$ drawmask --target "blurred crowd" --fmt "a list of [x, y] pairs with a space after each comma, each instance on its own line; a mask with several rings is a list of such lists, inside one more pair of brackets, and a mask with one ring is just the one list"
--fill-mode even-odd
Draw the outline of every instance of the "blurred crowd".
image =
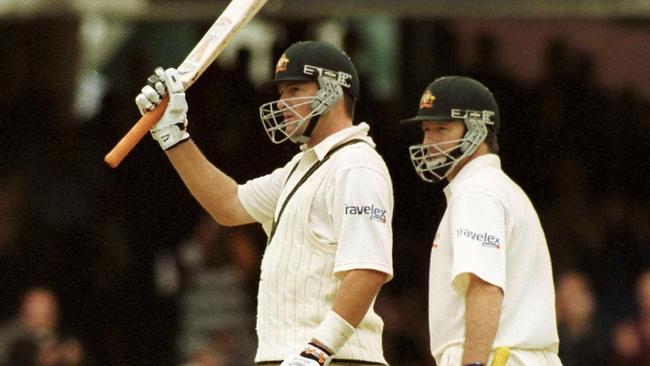
[[[75, 19], [54, 17], [43, 24], [21, 18], [0, 24], [3, 43], [0, 65], [10, 72], [0, 97], [0, 125], [4, 131], [0, 177], [0, 365], [134, 365], [251, 366], [255, 347], [254, 320], [258, 266], [265, 242], [260, 227], [223, 228], [211, 221], [185, 190], [157, 146], [146, 138], [117, 170], [110, 171], [100, 160], [138, 115], [132, 99], [157, 63], [138, 36], [129, 41], [106, 74], [113, 75], [98, 114], [89, 120], [78, 120], [71, 112], [74, 72], [80, 49], [72, 41], [80, 23]], [[598, 84], [590, 56], [558, 38], [548, 45], [544, 72], [534, 85], [514, 79], [499, 63], [498, 41], [486, 34], [476, 39], [481, 58], [463, 67], [454, 54], [453, 22], [438, 21], [427, 24], [401, 22], [402, 57], [399, 61], [400, 94], [390, 99], [363, 93], [355, 120], [368, 120], [380, 153], [385, 156], [395, 184], [395, 277], [382, 291], [375, 307], [385, 320], [385, 353], [392, 366], [433, 365], [428, 349], [427, 286], [430, 242], [445, 204], [440, 188], [424, 184], [413, 174], [406, 147], [420, 137], [400, 130], [397, 121], [415, 111], [421, 90], [435, 77], [446, 74], [467, 74], [489, 86], [499, 100], [504, 128], [499, 140], [504, 168], [531, 196], [546, 232], [555, 270], [561, 357], [565, 365], [650, 365], [650, 200], [645, 194], [649, 181], [650, 104], [634, 90], [609, 90]], [[243, 49], [233, 69], [214, 64], [188, 93], [190, 132], [204, 153], [240, 182], [269, 172], [293, 155], [293, 146], [272, 146], [256, 117], [260, 101], [246, 72], [251, 55]], [[276, 45], [274, 58], [289, 43], [312, 36], [308, 22], [287, 23], [287, 37]], [[351, 31], [343, 42], [353, 60], [364, 52], [364, 42]], [[416, 55], [411, 35], [428, 31], [430, 44], [420, 45]], [[363, 88], [369, 91], [374, 77], [360, 66]], [[431, 63], [429, 68], [414, 67], [417, 57]], [[42, 32], [50, 34], [47, 40], [33, 36]]]
[[25, 293], [20, 306], [18, 315], [4, 324], [0, 330], [0, 353], [2, 365], [32, 365], [55, 366], [80, 366], [88, 364], [86, 354], [80, 341], [72, 334], [68, 334], [59, 325], [59, 306], [56, 294], [47, 288], [31, 288]]

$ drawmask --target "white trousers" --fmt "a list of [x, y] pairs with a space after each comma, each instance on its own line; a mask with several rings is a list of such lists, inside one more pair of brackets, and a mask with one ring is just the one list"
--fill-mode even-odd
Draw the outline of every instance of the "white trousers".
[[[538, 350], [511, 349], [510, 356], [505, 366], [563, 366], [557, 354], [549, 351]], [[438, 363], [438, 366], [461, 366], [463, 348], [459, 345], [447, 347], [443, 352]], [[487, 365], [491, 364], [493, 356], [491, 352]]]

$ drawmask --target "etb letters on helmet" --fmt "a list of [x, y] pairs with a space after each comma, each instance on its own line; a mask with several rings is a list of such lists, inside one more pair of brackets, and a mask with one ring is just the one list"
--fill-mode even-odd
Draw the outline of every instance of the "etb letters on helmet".
[[319, 67], [311, 65], [305, 64], [303, 68], [303, 73], [307, 75], [314, 76], [324, 75], [337, 80], [338, 84], [345, 87], [349, 88], [352, 86], [348, 80], [352, 79], [352, 75], [341, 71], [337, 72]]
[[488, 124], [494, 124], [495, 113], [494, 111], [486, 110], [481, 111], [460, 109], [451, 109], [451, 117], [453, 118], [462, 119], [471, 118], [482, 122]]

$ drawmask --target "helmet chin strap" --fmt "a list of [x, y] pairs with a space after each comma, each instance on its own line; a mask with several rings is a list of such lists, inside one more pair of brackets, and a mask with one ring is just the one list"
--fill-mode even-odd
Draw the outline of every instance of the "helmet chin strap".
[[[295, 134], [289, 137], [290, 141], [300, 144], [304, 144], [309, 142], [311, 138], [311, 135], [320, 118], [320, 115], [316, 115], [304, 118], [304, 122], [301, 123], [299, 128], [297, 129]], [[302, 133], [298, 131], [303, 130]]]
[[291, 142], [304, 144], [309, 142], [313, 131], [317, 125], [322, 115], [330, 111], [333, 106], [343, 97], [343, 91], [342, 87], [336, 79], [331, 77], [325, 76], [322, 72], [318, 77], [319, 90], [316, 93], [314, 101], [311, 104], [312, 111], [303, 123], [297, 132], [305, 126], [303, 132], [290, 137]]
[[[302, 133], [295, 136], [290, 137], [290, 140], [295, 143], [304, 144], [309, 142], [311, 138], [311, 135], [320, 118], [320, 115], [317, 115], [310, 118], [303, 123], [303, 126], [307, 126]], [[302, 130], [302, 125], [301, 128]]]

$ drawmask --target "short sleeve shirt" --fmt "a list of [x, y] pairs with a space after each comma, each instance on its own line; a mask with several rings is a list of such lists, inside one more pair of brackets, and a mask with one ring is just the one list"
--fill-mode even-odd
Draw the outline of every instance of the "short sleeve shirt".
[[477, 157], [466, 164], [446, 188], [447, 208], [441, 221], [432, 246], [429, 285], [429, 313], [431, 352], [438, 358], [447, 346], [462, 344], [464, 340], [465, 322], [465, 295], [470, 273], [504, 290], [504, 297], [499, 325], [494, 344], [532, 350], [543, 350], [557, 352], [558, 340], [555, 312], [554, 288], [550, 257], [545, 237], [535, 209], [524, 192], [501, 170], [499, 157], [493, 153]]
[[326, 155], [333, 147], [352, 139], [361, 139], [366, 143], [358, 143], [347, 146], [335, 153], [341, 157], [329, 159], [333, 165], [334, 174], [329, 174], [326, 182], [319, 182], [320, 188], [308, 213], [310, 225], [314, 233], [322, 242], [337, 246], [335, 262], [335, 274], [340, 274], [353, 269], [372, 269], [386, 273], [389, 280], [393, 275], [392, 260], [392, 235], [393, 195], [391, 179], [386, 165], [374, 148], [374, 143], [367, 133], [369, 129], [368, 124], [362, 123], [331, 135], [313, 148], [301, 147], [303, 151], [294, 156], [289, 163], [267, 175], [249, 181], [238, 187], [238, 195], [241, 203], [250, 216], [262, 225], [268, 235], [282, 203], [286, 198], [291, 189], [311, 166]]

